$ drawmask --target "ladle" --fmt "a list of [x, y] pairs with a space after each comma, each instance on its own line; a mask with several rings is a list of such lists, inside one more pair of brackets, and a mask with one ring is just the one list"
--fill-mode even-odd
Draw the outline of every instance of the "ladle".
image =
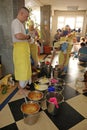
[[23, 94], [26, 105], [28, 102], [27, 98], [25, 94]]

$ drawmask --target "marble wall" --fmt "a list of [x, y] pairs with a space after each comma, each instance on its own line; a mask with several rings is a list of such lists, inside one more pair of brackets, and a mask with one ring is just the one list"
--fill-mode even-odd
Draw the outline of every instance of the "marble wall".
[[13, 65], [12, 52], [13, 46], [12, 46], [11, 31], [11, 21], [14, 20], [12, 19], [16, 17], [18, 9], [23, 6], [24, 6], [24, 0], [0, 0], [0, 53], [2, 66], [2, 70], [3, 76], [9, 73], [13, 73], [12, 74], [14, 73], [13, 69]]

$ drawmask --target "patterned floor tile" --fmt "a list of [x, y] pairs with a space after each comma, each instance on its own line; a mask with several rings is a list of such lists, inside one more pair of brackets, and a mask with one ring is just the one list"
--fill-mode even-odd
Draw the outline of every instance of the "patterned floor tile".
[[78, 93], [80, 92], [78, 92], [72, 88], [68, 86], [64, 86], [64, 92], [63, 90], [64, 99], [66, 100], [74, 97], [80, 94]]
[[[86, 67], [79, 65], [79, 63], [77, 59], [74, 59], [70, 58], [69, 66], [69, 70], [67, 75], [66, 76], [61, 78], [65, 79], [67, 83], [65, 87], [64, 85], [64, 90], [62, 94], [63, 94], [64, 98], [64, 102], [59, 105], [59, 108], [55, 116], [51, 115], [47, 110], [46, 102], [42, 102], [41, 105], [41, 106], [44, 111], [40, 110], [40, 117], [34, 125], [28, 125], [24, 123], [23, 114], [21, 111], [21, 105], [25, 102], [23, 97], [17, 93], [15, 94], [9, 102], [7, 106], [6, 104], [3, 109], [2, 109], [0, 113], [0, 117], [2, 117], [2, 120], [0, 120], [0, 124], [1, 130], [29, 130], [27, 129], [36, 130], [74, 130], [86, 130], [87, 128], [87, 93], [82, 94], [81, 91], [77, 90], [75, 87], [75, 82], [76, 78], [83, 77], [84, 71], [79, 71], [86, 69]], [[58, 65], [58, 55], [57, 53], [53, 62], [53, 68], [57, 63]], [[47, 60], [49, 59], [50, 61], [50, 56], [48, 56]], [[33, 88], [32, 90], [34, 90], [34, 88], [35, 87], [30, 87]]]
[[68, 130], [87, 130], [87, 119], [86, 119], [82, 121], [70, 129]]
[[0, 129], [3, 130], [18, 130], [18, 128], [16, 124], [17, 123], [13, 123], [13, 124], [8, 125]]
[[87, 96], [85, 96], [81, 94], [77, 96], [66, 101], [68, 104], [69, 104], [77, 111], [86, 118], [87, 118]]
[[15, 121], [21, 120], [23, 117], [23, 115], [21, 111], [21, 105], [24, 103], [24, 99], [25, 98], [21, 99], [11, 102], [9, 102], [9, 106]]
[[25, 120], [21, 120], [16, 123], [18, 127], [19, 130], [59, 130], [52, 122], [44, 112], [42, 112], [44, 111], [40, 112], [40, 116], [36, 123], [32, 125], [25, 124], [24, 121]]
[[0, 126], [1, 128], [12, 123], [14, 123], [14, 119], [8, 105], [6, 105], [2, 110], [1, 112], [0, 110], [0, 119], [1, 117], [0, 122]]
[[23, 96], [17, 92], [12, 98], [9, 102], [12, 102], [19, 99], [23, 98]]
[[67, 130], [75, 125], [81, 121], [84, 120], [84, 117], [78, 113], [78, 112], [65, 102], [63, 102], [59, 108], [57, 114], [54, 116], [52, 116], [49, 112], [48, 114], [47, 110], [45, 111], [48, 116], [54, 123], [59, 129], [60, 130]]

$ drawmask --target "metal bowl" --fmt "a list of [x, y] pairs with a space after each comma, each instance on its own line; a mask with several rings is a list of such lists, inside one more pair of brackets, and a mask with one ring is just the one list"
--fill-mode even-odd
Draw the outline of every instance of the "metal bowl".
[[41, 101], [39, 100], [43, 99], [44, 96], [42, 92], [34, 90], [35, 91], [30, 91], [28, 94], [28, 99], [34, 101]]
[[58, 86], [65, 86], [66, 84], [64, 80], [60, 78], [55, 79], [58, 81], [55, 83], [50, 83], [55, 86], [57, 85]]
[[60, 78], [56, 79], [59, 81], [58, 84], [60, 86], [65, 86], [66, 85], [65, 80], [64, 80]]
[[64, 86], [55, 85], [55, 90], [60, 93], [62, 93], [64, 89]]

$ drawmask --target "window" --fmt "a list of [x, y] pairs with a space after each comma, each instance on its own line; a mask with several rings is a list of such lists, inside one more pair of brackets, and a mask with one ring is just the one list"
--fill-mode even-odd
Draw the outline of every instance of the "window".
[[57, 29], [60, 28], [60, 29], [64, 27], [64, 17], [60, 16], [59, 18], [58, 16], [58, 22]]
[[40, 24], [40, 11], [38, 10], [34, 10], [33, 12], [32, 10], [32, 15], [30, 17], [34, 22], [36, 27], [38, 23], [39, 26]]
[[65, 21], [65, 25], [69, 25], [71, 29], [74, 29], [75, 18], [73, 17], [69, 17], [71, 18], [66, 18]]
[[[34, 21], [34, 26], [39, 28], [37, 29], [40, 29], [40, 10], [35, 10], [31, 12], [30, 19]], [[30, 27], [27, 26], [29, 26], [29, 22], [28, 20], [25, 24], [26, 29]]]
[[75, 29], [74, 28], [76, 29], [81, 28], [82, 31], [83, 23], [83, 17], [82, 16], [72, 17], [59, 16], [58, 19], [57, 26], [57, 30], [58, 28], [62, 29], [65, 25], [69, 25], [71, 29]]
[[75, 26], [76, 29], [84, 27], [83, 26], [83, 17], [77, 17], [76, 20], [76, 28]]

